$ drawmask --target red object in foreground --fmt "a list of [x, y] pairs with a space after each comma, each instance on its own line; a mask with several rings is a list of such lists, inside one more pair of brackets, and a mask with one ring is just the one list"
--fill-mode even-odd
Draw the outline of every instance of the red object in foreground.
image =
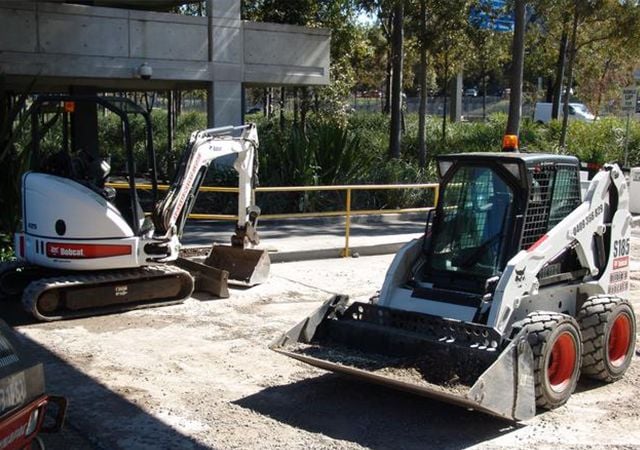
[[[40, 432], [55, 432], [59, 431], [63, 424], [66, 411], [66, 398], [46, 395], [43, 395], [9, 414], [4, 418], [0, 420], [0, 449], [5, 450], [14, 450], [27, 448]], [[54, 423], [50, 425], [44, 423], [47, 409], [50, 404], [56, 404], [58, 409], [55, 418]]]

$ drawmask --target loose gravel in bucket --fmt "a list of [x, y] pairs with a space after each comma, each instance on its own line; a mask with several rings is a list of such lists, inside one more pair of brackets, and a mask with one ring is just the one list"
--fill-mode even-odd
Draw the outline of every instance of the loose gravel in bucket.
[[470, 389], [472, 382], [462, 382], [469, 379], [468, 375], [461, 377], [452, 366], [440, 363], [435, 359], [425, 356], [412, 360], [405, 358], [393, 358], [385, 355], [365, 353], [344, 347], [330, 347], [297, 343], [290, 351], [348, 367], [352, 367], [394, 380], [443, 393], [449, 393], [455, 395], [465, 395]]

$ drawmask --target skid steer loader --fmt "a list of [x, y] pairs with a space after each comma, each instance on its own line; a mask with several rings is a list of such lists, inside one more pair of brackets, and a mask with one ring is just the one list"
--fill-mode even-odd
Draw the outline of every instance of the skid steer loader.
[[[234, 280], [245, 285], [255, 285], [267, 280], [270, 263], [266, 251], [249, 248], [259, 242], [256, 228], [260, 209], [252, 203], [252, 184], [258, 139], [255, 125], [210, 129], [193, 132], [165, 197], [159, 202], [156, 163], [149, 113], [130, 100], [114, 97], [72, 96], [39, 96], [31, 107], [32, 169], [22, 176], [22, 230], [15, 235], [15, 251], [19, 261], [0, 264], [0, 296], [20, 296], [25, 309], [39, 320], [56, 320], [181, 302], [194, 291], [194, 280], [191, 273], [198, 274], [198, 282], [216, 295], [228, 298], [227, 282]], [[236, 155], [234, 167], [239, 174], [238, 220], [231, 246], [215, 245], [204, 263], [180, 257], [180, 237], [209, 165], [213, 160], [228, 155]], [[122, 153], [97, 154], [81, 148], [69, 137], [69, 115], [82, 103], [95, 104], [114, 114], [122, 123]], [[147, 157], [146, 167], [137, 168], [130, 121], [133, 115], [143, 116], [146, 127], [144, 153]], [[142, 171], [150, 181], [153, 211], [148, 218], [141, 207], [137, 187]], [[117, 193], [108, 183], [111, 156], [121, 159], [122, 176], [129, 188]], [[47, 131], [55, 120], [61, 120], [62, 147], [54, 140], [53, 150], [44, 148], [48, 138]], [[44, 122], [43, 112], [54, 117]]]
[[440, 201], [429, 214], [424, 236], [407, 244], [395, 255], [379, 294], [368, 303], [351, 301], [345, 296], [335, 296], [321, 306], [317, 311], [271, 343], [271, 349], [314, 366], [442, 400], [512, 420], [527, 420], [535, 415], [536, 407], [552, 409], [568, 401], [581, 374], [607, 382], [619, 380], [630, 365], [635, 346], [636, 320], [628, 297], [631, 218], [628, 209], [629, 196], [625, 178], [617, 165], [608, 165], [594, 176], [582, 201], [578, 160], [570, 156], [510, 152], [482, 154], [458, 154], [439, 157]]

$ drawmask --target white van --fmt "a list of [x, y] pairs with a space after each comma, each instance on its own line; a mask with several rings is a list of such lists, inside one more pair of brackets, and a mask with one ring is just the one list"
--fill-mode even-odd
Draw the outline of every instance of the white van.
[[[569, 103], [569, 120], [577, 120], [587, 122], [592, 122], [595, 120], [595, 116], [588, 110], [587, 106], [581, 103]], [[548, 123], [551, 119], [552, 103], [540, 102], [535, 103], [534, 118], [534, 122], [541, 123]], [[560, 116], [562, 118], [563, 106], [561, 103], [560, 108]]]

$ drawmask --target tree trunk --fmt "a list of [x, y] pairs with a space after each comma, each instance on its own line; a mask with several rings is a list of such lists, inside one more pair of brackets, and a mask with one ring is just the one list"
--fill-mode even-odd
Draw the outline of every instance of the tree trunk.
[[449, 82], [448, 77], [448, 50], [445, 54], [444, 74], [443, 87], [444, 85], [443, 92], [444, 93], [443, 100], [443, 114], [442, 119], [443, 117], [442, 130], [442, 142], [446, 142], [446, 129], [447, 119], [448, 89], [449, 89], [448, 82]]
[[391, 110], [391, 91], [393, 67], [392, 66], [393, 53], [392, 46], [392, 37], [389, 31], [393, 29], [393, 23], [394, 11], [392, 11], [388, 19], [387, 26], [382, 28], [386, 30], [385, 35], [387, 37], [388, 47], [385, 74], [384, 100], [383, 113], [385, 114], [389, 114]]
[[281, 87], [280, 92], [280, 97], [279, 120], [280, 130], [283, 131], [285, 126], [284, 107], [285, 109], [285, 97], [286, 91], [284, 87]]
[[569, 57], [567, 71], [567, 82], [565, 90], [565, 94], [563, 108], [563, 114], [561, 134], [559, 144], [560, 148], [564, 149], [566, 145], [566, 138], [568, 125], [569, 111], [569, 106], [571, 87], [573, 80], [573, 70], [577, 51], [576, 42], [578, 25], [579, 21], [578, 0], [575, 1], [574, 8], [574, 15], [571, 36], [571, 40], [569, 46]]
[[487, 77], [486, 70], [483, 69], [483, 77], [482, 75], [483, 89], [482, 110], [482, 114], [483, 122], [486, 122], [486, 115], [487, 89]]
[[175, 114], [176, 120], [177, 122], [177, 118], [182, 114], [182, 91], [180, 90], [175, 90], [174, 99]]
[[550, 103], [554, 102], [553, 101], [554, 91], [554, 86], [555, 80], [550, 77], [547, 77], [546, 80], [545, 101], [545, 102]]
[[422, 168], [426, 167], [426, 156], [427, 152], [426, 143], [426, 123], [427, 87], [427, 46], [425, 41], [426, 35], [426, 0], [420, 0], [421, 21], [420, 26], [421, 37], [420, 42], [420, 77], [419, 81], [420, 89], [419, 119], [418, 130], [418, 149], [419, 163]]
[[506, 134], [519, 136], [519, 130], [522, 111], [522, 94], [523, 82], [524, 52], [526, 23], [525, 10], [526, 4], [526, 0], [515, 0], [515, 25], [512, 52], [513, 57], [511, 79], [511, 89], [509, 105], [509, 111]]
[[300, 114], [300, 126], [303, 133], [306, 133], [306, 122], [308, 112], [310, 108], [310, 100], [309, 91], [308, 87], [304, 86], [301, 89]]
[[595, 119], [598, 119], [600, 114], [599, 114], [601, 106], [603, 93], [606, 77], [611, 66], [612, 60], [610, 56], [605, 63], [602, 75], [600, 78], [598, 85], [598, 90], [596, 102], [594, 110], [594, 115]]
[[404, 7], [404, 0], [397, 0], [394, 9], [394, 14], [392, 38], [392, 66], [391, 113], [390, 142], [389, 149], [391, 158], [399, 158], [401, 147], [401, 127], [402, 85], [403, 53], [403, 40], [404, 36], [403, 29]]
[[268, 97], [268, 90], [267, 88], [263, 88], [263, 115], [264, 117], [268, 117], [269, 100]]
[[567, 44], [568, 39], [567, 26], [567, 22], [564, 22], [563, 31], [561, 39], [559, 52], [556, 73], [556, 78], [554, 86], [554, 90], [552, 104], [552, 110], [551, 117], [556, 120], [558, 119], [559, 111], [559, 106], [561, 101], [562, 91], [562, 87], [566, 62]]
[[293, 90], [293, 100], [294, 116], [294, 120], [293, 118], [294, 125], [298, 125], [299, 123], [300, 102], [299, 101], [299, 92], [298, 87], [294, 87]]

